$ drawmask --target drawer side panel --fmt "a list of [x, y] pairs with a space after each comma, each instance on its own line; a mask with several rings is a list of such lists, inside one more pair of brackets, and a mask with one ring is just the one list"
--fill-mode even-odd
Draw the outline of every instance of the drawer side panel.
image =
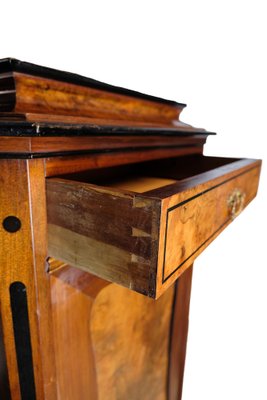
[[155, 290], [155, 272], [157, 252], [160, 202], [152, 199], [143, 198], [130, 193], [109, 190], [102, 187], [60, 179], [47, 179], [48, 240], [49, 255], [73, 266], [92, 273], [99, 277], [122, 285], [139, 292], [153, 297]]

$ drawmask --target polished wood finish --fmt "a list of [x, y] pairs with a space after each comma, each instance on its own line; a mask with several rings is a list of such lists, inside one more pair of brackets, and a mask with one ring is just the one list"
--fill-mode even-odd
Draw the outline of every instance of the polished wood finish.
[[[36, 393], [38, 393], [38, 399], [56, 399], [56, 382], [54, 364], [53, 342], [50, 321], [50, 305], [48, 276], [45, 272], [45, 261], [47, 252], [46, 241], [46, 216], [45, 203], [44, 168], [42, 160], [0, 160], [0, 179], [1, 183], [0, 200], [1, 239], [0, 254], [1, 263], [0, 300], [3, 332], [9, 379], [9, 383], [12, 396], [12, 400], [23, 400], [20, 391], [21, 385], [16, 356], [17, 352], [14, 337], [14, 330], [10, 305], [10, 285], [14, 282], [21, 282], [26, 286], [28, 301], [28, 308], [31, 338], [31, 350], [32, 354]], [[7, 216], [16, 216], [21, 222], [21, 228], [16, 232], [12, 233], [4, 229], [2, 222]], [[19, 192], [15, 189], [19, 186]]]
[[128, 151], [124, 150], [116, 152], [93, 154], [88, 157], [88, 155], [80, 155], [76, 157], [68, 156], [48, 157], [46, 160], [46, 176], [49, 177], [74, 173], [87, 171], [89, 169], [100, 169], [108, 167], [121, 166], [126, 166], [135, 163], [141, 163], [150, 160], [166, 159], [177, 156], [181, 156], [189, 154], [201, 154], [203, 150], [202, 147], [177, 148], [173, 147], [174, 148], [144, 149], [146, 150]]
[[185, 271], [176, 282], [176, 289], [172, 317], [172, 325], [170, 339], [169, 377], [168, 386], [168, 400], [182, 400], [182, 393], [184, 372], [186, 353], [187, 340], [189, 320], [189, 312], [193, 266], [193, 265]]
[[12, 137], [7, 136], [1, 137], [0, 146], [0, 153], [33, 154], [61, 153], [62, 154], [71, 152], [75, 153], [84, 152], [91, 153], [94, 157], [94, 152], [98, 152], [110, 150], [133, 151], [139, 152], [145, 149], [160, 149], [161, 151], [165, 148], [167, 152], [172, 149], [176, 151], [179, 149], [180, 153], [195, 153], [201, 151], [202, 147], [206, 141], [206, 135], [185, 137], [166, 136], [115, 136], [100, 135], [96, 136], [92, 136], [71, 137], [67, 138], [62, 136], [60, 137]]
[[[213, 172], [205, 173], [192, 180], [188, 179], [181, 181], [181, 185], [174, 184], [173, 187], [168, 186], [165, 193], [158, 194], [162, 200], [162, 210], [160, 228], [159, 250], [158, 254], [157, 297], [166, 290], [191, 264], [196, 258], [233, 220], [232, 209], [229, 203], [229, 199], [237, 187], [244, 197], [244, 201], [240, 212], [250, 203], [257, 193], [261, 164], [258, 160], [241, 160], [219, 168]], [[156, 189], [149, 193], [154, 197], [160, 191]], [[208, 175], [211, 180], [205, 181]], [[170, 195], [176, 191], [176, 194]]]
[[[60, 123], [85, 124], [90, 125], [94, 124], [104, 126], [108, 126], [127, 127], [125, 120], [110, 119], [108, 120], [94, 117], [76, 116], [68, 115], [64, 115], [48, 114], [27, 112], [23, 113], [11, 112], [0, 112], [0, 120], [4, 122], [5, 121], [24, 121], [42, 123]], [[136, 120], [131, 123], [132, 126], [139, 127], [164, 127], [164, 124], [160, 124], [155, 122], [137, 121]], [[180, 128], [186, 131], [186, 130], [190, 131], [190, 126], [177, 121], [175, 126]]]
[[55, 334], [57, 375], [59, 384], [59, 398], [66, 400], [77, 400], [89, 398], [101, 400], [109, 399], [114, 400], [134, 399], [155, 400], [162, 400], [166, 399], [168, 387], [168, 377], [171, 321], [174, 298], [174, 287], [157, 301], [145, 297], [113, 284], [109, 285], [104, 281], [89, 274], [68, 266], [64, 266], [51, 272], [51, 280], [54, 330]]
[[152, 102], [148, 100], [137, 99], [127, 96], [114, 93], [104, 92], [101, 90], [84, 87], [65, 82], [62, 83], [55, 80], [18, 73], [13, 74], [16, 84], [16, 105], [15, 112], [26, 112], [65, 115], [71, 115], [95, 117], [106, 121], [110, 119], [121, 120], [126, 120], [128, 125], [133, 125], [135, 120], [140, 121], [156, 123], [166, 125], [171, 124], [178, 119], [181, 109], [180, 107]]
[[144, 123], [148, 123], [157, 126], [173, 126], [178, 129], [198, 130], [179, 121], [179, 116], [185, 105], [170, 101], [111, 86], [82, 77], [21, 62], [16, 60], [7, 59], [0, 61], [0, 111], [15, 113], [14, 118], [31, 120], [33, 118], [28, 114], [44, 114], [44, 118], [36, 115], [37, 119], [62, 121], [62, 116], [68, 116], [77, 117], [76, 123], [80, 122], [82, 118], [92, 118], [92, 123], [107, 124], [110, 120], [116, 125], [123, 124], [129, 126]]
[[94, 291], [100, 290], [107, 284], [104, 280], [99, 289], [96, 289], [98, 283], [96, 278], [71, 267], [61, 267], [51, 275], [52, 320], [53, 324], [56, 362], [57, 382], [58, 399], [70, 400], [89, 399], [98, 399], [94, 352], [92, 345], [90, 326], [90, 318], [94, 297]]
[[[101, 277], [157, 299], [192, 263], [196, 257], [232, 220], [232, 214], [227, 201], [236, 187], [245, 195], [242, 209], [256, 196], [261, 163], [254, 160], [239, 160], [205, 172], [180, 181], [168, 178], [168, 171], [165, 178], [147, 177], [117, 178], [113, 183], [109, 178], [108, 187], [101, 180], [99, 185], [56, 178], [47, 180], [48, 239], [49, 253], [54, 257]], [[216, 160], [209, 159], [210, 164], [215, 164]], [[171, 171], [172, 177], [175, 176], [175, 171]], [[162, 170], [159, 162], [157, 168]]]
[[128, 398], [132, 400], [166, 400], [168, 369], [169, 347], [169, 334], [174, 288], [167, 292], [156, 302], [139, 294], [130, 292], [125, 288], [112, 284], [101, 291], [95, 301], [91, 314], [91, 329], [98, 379], [98, 400], [123, 400]]
[[5, 348], [3, 340], [3, 332], [2, 328], [1, 313], [0, 315], [0, 399], [10, 400], [11, 397], [10, 392], [8, 376], [8, 372], [7, 368], [6, 359]]
[[[12, 95], [14, 95], [16, 90], [14, 79], [14, 74], [20, 73], [36, 77], [40, 77], [54, 80], [60, 82], [74, 84], [83, 87], [87, 87], [116, 94], [125, 95], [138, 99], [148, 100], [157, 103], [165, 104], [183, 108], [185, 104], [156, 97], [120, 87], [115, 86], [76, 74], [41, 66], [12, 58], [0, 59], [0, 72], [2, 96], [0, 97], [2, 105], [6, 104], [6, 106], [11, 105]], [[9, 91], [12, 93], [5, 93]]]

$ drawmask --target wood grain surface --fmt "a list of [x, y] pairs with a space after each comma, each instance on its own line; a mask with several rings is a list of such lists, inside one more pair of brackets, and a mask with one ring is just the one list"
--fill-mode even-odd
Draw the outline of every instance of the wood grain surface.
[[[235, 218], [257, 193], [261, 162], [254, 160], [238, 160], [203, 156], [203, 146], [210, 132], [193, 127], [180, 121], [180, 114], [185, 105], [108, 85], [87, 78], [10, 59], [0, 60], [0, 260], [0, 397], [9, 400], [181, 400], [186, 350], [193, 261], [214, 238]], [[17, 286], [21, 296], [16, 298]]]
[[[244, 202], [242, 206], [245, 207], [255, 196], [257, 191], [259, 171], [257, 167], [239, 176], [218, 186], [216, 185], [210, 187], [204, 193], [197, 189], [196, 194], [192, 193], [192, 196], [185, 200], [180, 201], [173, 200], [164, 205], [167, 209], [166, 234], [165, 241], [164, 270], [163, 281], [167, 280], [181, 264], [185, 263], [188, 258], [221, 228], [232, 220], [232, 216], [229, 208], [230, 206], [228, 201], [232, 193], [238, 188], [244, 197]], [[179, 240], [179, 250], [175, 245]]]
[[0, 399], [10, 400], [11, 396], [9, 384], [8, 373], [6, 361], [6, 355], [4, 343], [2, 326], [1, 313], [0, 316]]
[[[173, 324], [171, 326], [175, 287], [173, 287], [157, 301], [145, 297], [81, 271], [67, 265], [58, 266], [52, 261], [55, 268], [50, 274], [51, 280], [52, 309], [58, 383], [58, 398], [66, 400], [104, 400], [108, 398], [112, 400], [133, 400], [141, 398], [145, 400], [167, 400], [170, 341]], [[180, 295], [180, 302], [184, 301]], [[173, 365], [173, 374], [175, 370]]]
[[[109, 187], [66, 179], [53, 178], [47, 180], [48, 239], [50, 255], [77, 267], [91, 272], [102, 278], [122, 285], [152, 297], [157, 298], [189, 267], [197, 256], [232, 220], [228, 202], [229, 196], [237, 189], [244, 194], [243, 208], [256, 196], [260, 169], [260, 162], [252, 160], [239, 160], [182, 180], [175, 180], [173, 171], [171, 181], [168, 176], [158, 178], [141, 176], [111, 180]], [[210, 165], [216, 164], [215, 160], [209, 159]]]
[[90, 169], [94, 169], [139, 163], [150, 160], [166, 159], [174, 157], [183, 156], [189, 154], [202, 154], [203, 148], [202, 146], [193, 146], [184, 147], [184, 148], [179, 147], [174, 147], [138, 149], [136, 151], [128, 150], [123, 150], [115, 152], [104, 152], [95, 154], [71, 156], [65, 155], [49, 157], [49, 156], [45, 159], [46, 171], [46, 176], [49, 177], [53, 176], [73, 173], [77, 172], [86, 171]]
[[[161, 225], [159, 244], [157, 276], [157, 294], [163, 293], [192, 263], [197, 257], [233, 220], [229, 199], [232, 194], [237, 190], [245, 197], [240, 212], [246, 207], [257, 194], [260, 172], [260, 161], [251, 160], [251, 163], [246, 161], [243, 167], [242, 160], [235, 163], [236, 169], [229, 164], [227, 168], [228, 172], [216, 177], [204, 183], [200, 175], [197, 179], [200, 184], [193, 186], [188, 179], [183, 182], [188, 184], [188, 189], [184, 188], [176, 194], [165, 198], [162, 203], [162, 209], [160, 227]], [[224, 167], [217, 169], [217, 173], [220, 170], [225, 172]], [[174, 184], [174, 188], [170, 189], [171, 193], [176, 189]], [[153, 190], [149, 192], [153, 197]], [[168, 186], [165, 191], [169, 192]]]
[[140, 197], [140, 201], [132, 194], [115, 191], [96, 186], [92, 187], [86, 184], [66, 180], [52, 179], [47, 181], [48, 229], [49, 255], [86, 270], [91, 266], [91, 272], [105, 279], [119, 283], [134, 290], [153, 295], [155, 288], [152, 286], [155, 282], [149, 278], [151, 272], [150, 264], [157, 253], [153, 249], [159, 226], [160, 202], [157, 207], [153, 199], [144, 200]]
[[182, 108], [178, 105], [171, 105], [133, 97], [125, 95], [92, 88], [46, 78], [14, 72], [13, 75], [15, 81], [16, 95], [16, 102], [14, 112], [19, 113], [38, 113], [60, 115], [69, 115], [81, 117], [93, 117], [102, 119], [125, 120], [129, 126], [135, 121], [153, 122], [161, 125], [172, 125], [177, 121]]
[[[3, 334], [12, 400], [25, 400], [21, 396], [21, 380], [25, 373], [18, 369], [17, 356], [17, 351], [23, 351], [23, 349], [17, 349], [15, 343], [13, 321], [10, 304], [10, 285], [15, 282], [21, 282], [25, 287], [27, 293], [31, 348], [24, 351], [31, 351], [34, 374], [34, 385], [39, 399], [56, 399], [56, 379], [54, 366], [52, 333], [49, 312], [50, 303], [49, 299], [48, 278], [45, 272], [45, 262], [47, 253], [46, 240], [46, 223], [44, 167], [42, 160], [0, 160], [0, 180], [1, 184], [0, 199], [0, 231], [1, 237], [0, 256], [1, 260], [0, 299]], [[3, 221], [7, 216], [16, 216], [21, 222], [21, 228], [12, 234], [4, 228]]]
[[[77, 270], [68, 268], [67, 270], [59, 271], [55, 274], [51, 274], [52, 321], [53, 323], [55, 350], [57, 377], [57, 386], [58, 400], [87, 400], [85, 399], [98, 400], [95, 364], [90, 331], [90, 315], [93, 302], [93, 298], [82, 290], [86, 287], [94, 287], [95, 280], [88, 281], [86, 273], [79, 271], [80, 281], [81, 285], [77, 288]], [[81, 283], [84, 277], [85, 282]]]
[[92, 309], [91, 320], [91, 332], [96, 364], [98, 387], [98, 400], [123, 400], [127, 399], [132, 400], [166, 400], [168, 369], [169, 334], [174, 288], [170, 289], [157, 301], [145, 297], [113, 284], [101, 291], [95, 301]]
[[169, 363], [168, 386], [168, 400], [182, 400], [182, 395], [184, 372], [186, 353], [188, 329], [189, 325], [189, 312], [191, 292], [193, 265], [183, 273], [175, 283], [175, 297], [173, 306], [172, 319], [170, 338], [170, 354]]
[[[15, 86], [13, 74], [14, 72], [21, 73], [35, 77], [35, 76], [50, 79], [64, 83], [64, 82], [73, 84], [84, 87], [91, 88], [113, 93], [129, 96], [138, 99], [145, 99], [157, 103], [161, 103], [171, 105], [182, 108], [186, 106], [185, 104], [179, 103], [150, 95], [108, 84], [73, 73], [34, 64], [12, 58], [6, 58], [4, 59], [0, 59], [0, 87], [3, 92], [2, 94], [5, 94], [5, 90], [9, 90], [11, 92], [15, 92]], [[0, 96], [0, 100], [2, 104], [5, 104], [5, 97]]]
[[91, 135], [89, 136], [66, 137], [62, 136], [32, 137], [18, 137], [2, 136], [0, 142], [0, 153], [14, 153], [18, 155], [21, 153], [25, 154], [29, 153], [32, 154], [37, 153], [46, 154], [52, 153], [59, 154], [73, 152], [73, 153], [86, 152], [93, 155], [97, 151], [102, 153], [111, 150], [117, 149], [127, 151], [150, 149], [170, 150], [172, 148], [176, 149], [180, 147], [180, 151], [191, 149], [192, 154], [195, 150], [195, 147], [201, 148], [206, 141], [206, 136], [178, 137], [165, 135], [166, 136], [153, 136], [149, 135], [137, 136], [121, 136]]
[[40, 122], [55, 122], [88, 123], [102, 125], [112, 125], [172, 127], [178, 130], [199, 131], [205, 131], [193, 127], [180, 121], [179, 117], [181, 112], [186, 105], [178, 102], [163, 99], [95, 81], [88, 78], [27, 63], [12, 59], [0, 60], [0, 120], [10, 120]]

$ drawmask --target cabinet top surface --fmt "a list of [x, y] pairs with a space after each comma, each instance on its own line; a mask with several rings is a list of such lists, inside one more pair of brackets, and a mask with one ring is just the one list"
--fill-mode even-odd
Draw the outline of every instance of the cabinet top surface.
[[201, 152], [207, 136], [214, 133], [201, 128], [197, 128], [181, 121], [179, 117], [186, 104], [163, 99], [134, 91], [110, 85], [72, 73], [61, 71], [24, 62], [12, 58], [0, 59], [0, 158], [8, 156], [29, 157], [40, 157], [50, 155], [105, 152], [135, 153], [135, 160], [141, 156], [145, 159], [166, 157], [171, 155], [193, 154]]
[[44, 67], [10, 58], [0, 60], [0, 136], [84, 136], [94, 134], [129, 134], [146, 135], [150, 133], [158, 135], [172, 135], [183, 136], [202, 133], [209, 134], [206, 130], [193, 127], [180, 121], [180, 114], [185, 106], [185, 104], [156, 97], [104, 83], [72, 73], [66, 72]]
[[160, 103], [171, 105], [178, 105], [184, 107], [186, 106], [186, 104], [173, 101], [142, 93], [132, 90], [112, 85], [105, 83], [77, 74], [73, 73], [42, 66], [12, 58], [7, 58], [3, 59], [0, 59], [0, 73], [6, 73], [15, 72], [51, 79], [63, 82], [106, 91], [110, 92], [147, 100], [155, 102]]

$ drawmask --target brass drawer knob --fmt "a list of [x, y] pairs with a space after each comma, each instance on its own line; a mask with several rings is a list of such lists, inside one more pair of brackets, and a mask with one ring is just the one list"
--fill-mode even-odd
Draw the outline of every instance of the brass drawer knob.
[[240, 191], [239, 189], [235, 189], [231, 194], [228, 199], [228, 205], [229, 213], [232, 219], [233, 219], [240, 214], [244, 207], [245, 197], [246, 196], [244, 192]]

